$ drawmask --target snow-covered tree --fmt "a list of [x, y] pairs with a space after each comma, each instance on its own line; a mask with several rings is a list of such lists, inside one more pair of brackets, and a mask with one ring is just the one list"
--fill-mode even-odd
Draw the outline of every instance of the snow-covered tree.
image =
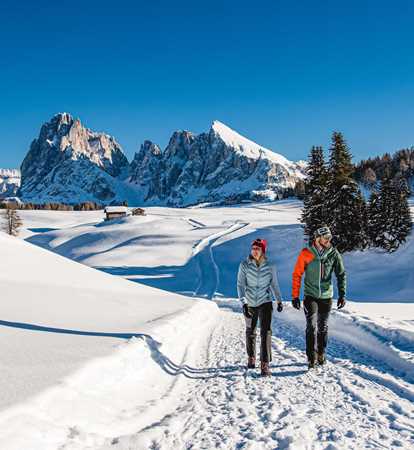
[[332, 138], [332, 144], [330, 150], [330, 158], [329, 162], [327, 187], [324, 202], [324, 214], [325, 221], [331, 229], [333, 236], [333, 242], [340, 252], [345, 252], [360, 249], [365, 249], [368, 245], [368, 241], [366, 228], [367, 222], [367, 214], [365, 202], [357, 183], [353, 178], [354, 166], [352, 163], [352, 156], [342, 134], [338, 132], [334, 132]]
[[3, 224], [3, 230], [10, 235], [17, 236], [22, 225], [22, 222], [16, 208], [9, 205], [4, 211]]
[[309, 155], [309, 161], [307, 169], [307, 176], [305, 181], [305, 185], [304, 208], [303, 206], [301, 221], [304, 225], [304, 233], [311, 242], [314, 231], [325, 222], [324, 209], [324, 205], [326, 193], [327, 171], [322, 147], [318, 146], [313, 146]]
[[371, 193], [369, 203], [367, 209], [368, 222], [367, 227], [368, 237], [370, 245], [375, 247], [379, 247], [378, 237], [382, 234], [384, 226], [384, 219], [382, 213], [381, 196], [379, 191], [373, 190]]

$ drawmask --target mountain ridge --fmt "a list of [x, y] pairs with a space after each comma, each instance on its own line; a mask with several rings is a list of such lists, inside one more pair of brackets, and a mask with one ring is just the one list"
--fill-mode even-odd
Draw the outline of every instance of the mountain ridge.
[[18, 193], [24, 201], [40, 202], [53, 201], [72, 203], [83, 201], [95, 201], [106, 204], [117, 203], [125, 200], [134, 205], [141, 204], [164, 205], [183, 207], [199, 203], [236, 202], [246, 200], [272, 200], [292, 194], [297, 182], [304, 178], [304, 162], [291, 162], [282, 155], [274, 152], [246, 138], [218, 120], [213, 121], [209, 131], [198, 134], [183, 130], [173, 132], [167, 146], [163, 150], [151, 140], [145, 140], [130, 163], [115, 138], [105, 133], [92, 131], [68, 113], [55, 114], [50, 121], [43, 124], [37, 137], [33, 141], [21, 167], [22, 183]]

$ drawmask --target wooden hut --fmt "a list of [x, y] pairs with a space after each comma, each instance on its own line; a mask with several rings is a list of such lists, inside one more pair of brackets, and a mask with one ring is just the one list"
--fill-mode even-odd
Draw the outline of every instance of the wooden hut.
[[146, 211], [142, 208], [137, 207], [132, 210], [132, 215], [136, 216], [137, 215], [146, 215], [145, 212]]
[[107, 206], [104, 211], [106, 216], [104, 220], [108, 220], [115, 219], [125, 217], [128, 215], [128, 208], [124, 206]]

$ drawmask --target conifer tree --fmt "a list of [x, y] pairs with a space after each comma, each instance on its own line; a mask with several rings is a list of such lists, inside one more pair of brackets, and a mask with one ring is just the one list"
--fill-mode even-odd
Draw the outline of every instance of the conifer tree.
[[370, 197], [368, 208], [368, 217], [367, 232], [370, 245], [375, 247], [379, 247], [378, 237], [380, 236], [383, 231], [384, 219], [382, 215], [381, 195], [379, 191], [373, 190]]
[[311, 241], [315, 230], [325, 222], [324, 211], [324, 204], [326, 191], [327, 173], [326, 165], [324, 160], [323, 149], [319, 146], [313, 146], [309, 155], [309, 161], [307, 171], [307, 177], [305, 181], [305, 187], [304, 208], [303, 206], [301, 221], [304, 225], [304, 232], [310, 242]]
[[352, 156], [342, 134], [338, 132], [334, 132], [332, 138], [332, 144], [330, 150], [330, 157], [328, 171], [328, 179], [324, 205], [324, 213], [325, 221], [331, 229], [333, 236], [333, 242], [340, 252], [345, 252], [358, 249], [363, 250], [368, 246], [367, 229], [367, 214], [365, 201], [357, 184], [353, 178], [354, 167], [352, 163]]
[[411, 214], [408, 202], [408, 199], [410, 195], [410, 190], [405, 178], [401, 178], [400, 180], [395, 180], [394, 185], [394, 190], [393, 190], [395, 198], [394, 203], [393, 226], [396, 232], [392, 248], [396, 250], [403, 244], [404, 244], [412, 229], [412, 221]]
[[369, 220], [370, 240], [375, 247], [379, 247], [389, 252], [394, 252], [405, 242], [412, 229], [412, 219], [408, 203], [408, 199], [410, 192], [407, 183], [403, 178], [392, 180], [388, 169], [381, 183], [381, 188], [376, 200], [375, 208], [370, 201]]

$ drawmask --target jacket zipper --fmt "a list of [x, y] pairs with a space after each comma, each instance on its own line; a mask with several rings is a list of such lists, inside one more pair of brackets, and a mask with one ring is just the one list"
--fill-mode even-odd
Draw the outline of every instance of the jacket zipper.
[[319, 270], [320, 270], [319, 277], [319, 298], [321, 298], [321, 284], [322, 268], [322, 263], [320, 259]]

